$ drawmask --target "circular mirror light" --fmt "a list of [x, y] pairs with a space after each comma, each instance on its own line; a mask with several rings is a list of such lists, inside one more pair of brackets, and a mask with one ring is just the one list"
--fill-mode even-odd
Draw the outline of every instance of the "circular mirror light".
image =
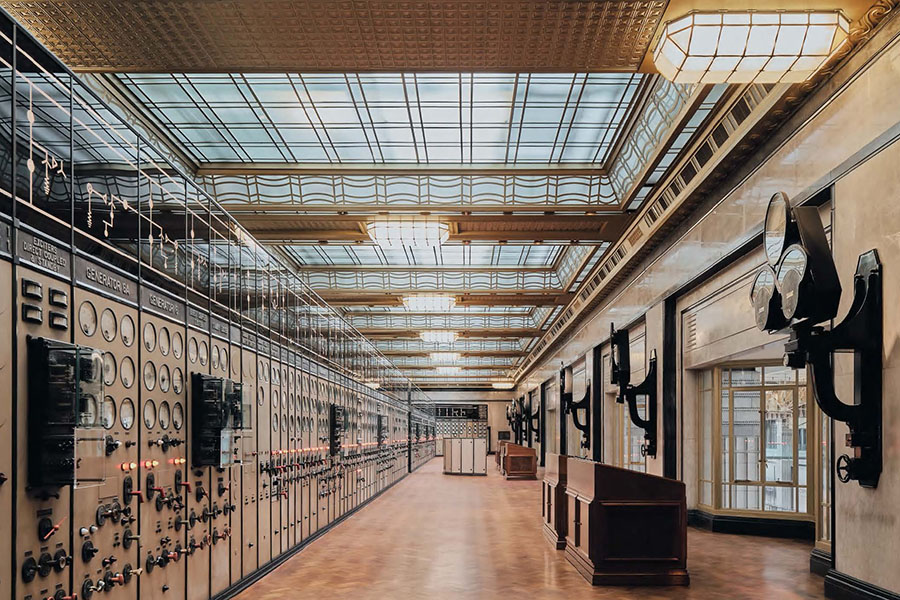
[[781, 295], [782, 312], [786, 319], [794, 318], [798, 313], [798, 309], [800, 305], [802, 292], [801, 287], [807, 278], [808, 268], [808, 260], [807, 253], [801, 245], [796, 244], [789, 247], [784, 253], [778, 265], [776, 273], [776, 286]]
[[778, 192], [772, 196], [766, 211], [764, 231], [764, 246], [767, 259], [770, 265], [774, 267], [778, 262], [786, 246], [789, 242], [788, 237], [788, 227], [791, 222], [790, 203], [787, 195], [782, 192]]
[[783, 328], [788, 323], [783, 316], [780, 305], [781, 297], [776, 288], [776, 276], [772, 267], [766, 265], [758, 272], [751, 288], [750, 295], [751, 304], [753, 308], [755, 321], [759, 329], [765, 331], [775, 331]]

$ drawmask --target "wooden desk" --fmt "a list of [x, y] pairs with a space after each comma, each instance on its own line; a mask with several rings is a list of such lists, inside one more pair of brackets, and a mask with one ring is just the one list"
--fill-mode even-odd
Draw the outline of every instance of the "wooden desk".
[[545, 471], [542, 486], [542, 504], [543, 532], [545, 536], [556, 549], [564, 549], [566, 545], [566, 533], [567, 529], [568, 505], [566, 494], [567, 476], [567, 456], [551, 453], [545, 455]]
[[566, 540], [566, 557], [588, 581], [595, 585], [689, 585], [689, 577], [686, 566], [687, 528], [685, 485], [681, 482], [570, 457], [567, 461], [567, 478], [566, 491], [568, 510]]
[[536, 479], [537, 459], [536, 450], [513, 443], [507, 443], [503, 448], [503, 455], [501, 458], [501, 471], [507, 479], [511, 478]]

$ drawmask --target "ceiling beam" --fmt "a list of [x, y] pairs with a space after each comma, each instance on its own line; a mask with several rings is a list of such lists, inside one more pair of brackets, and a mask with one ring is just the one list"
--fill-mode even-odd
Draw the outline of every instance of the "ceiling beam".
[[[525, 351], [467, 351], [454, 349], [453, 352], [458, 352], [464, 358], [468, 357], [475, 358], [479, 357], [502, 358], [518, 358], [526, 355]], [[382, 350], [382, 354], [386, 356], [409, 357], [429, 357], [431, 353], [439, 350], [408, 351], [398, 350]]]
[[[450, 290], [434, 290], [434, 293], [455, 295], [457, 306], [554, 306], [568, 303], [573, 295], [562, 290], [550, 290], [543, 292], [536, 292], [532, 290], [505, 290], [501, 293], [470, 294], [463, 290]], [[402, 296], [420, 292], [424, 290], [339, 290], [330, 289], [315, 289], [322, 299], [332, 306], [403, 306]], [[453, 313], [432, 313], [436, 315]]]
[[598, 176], [605, 175], [606, 171], [600, 163], [391, 163], [365, 163], [353, 164], [269, 162], [202, 162], [197, 165], [196, 176], [248, 176], [271, 175], [325, 176], [342, 175], [350, 176], [389, 175], [435, 175], [439, 176], [472, 175], [513, 175], [536, 176], [571, 175], [589, 175]]
[[[540, 330], [532, 328], [514, 328], [492, 329], [485, 328], [483, 329], [451, 329], [458, 332], [460, 338], [466, 339], [481, 338], [518, 338], [535, 337], [541, 334]], [[374, 328], [357, 328], [361, 334], [370, 339], [419, 339], [419, 332], [406, 329]]]

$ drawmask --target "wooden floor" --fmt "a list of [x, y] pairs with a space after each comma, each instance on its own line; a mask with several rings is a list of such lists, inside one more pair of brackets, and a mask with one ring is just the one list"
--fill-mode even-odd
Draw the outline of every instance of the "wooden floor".
[[692, 581], [688, 588], [592, 588], [565, 559], [562, 551], [552, 550], [541, 534], [539, 482], [531, 481], [506, 481], [496, 473], [493, 457], [489, 457], [488, 478], [441, 475], [441, 459], [433, 460], [242, 593], [239, 600], [290, 600], [296, 598], [410, 599], [415, 598], [493, 599], [498, 598], [535, 598], [696, 599], [709, 600], [822, 598], [823, 580], [808, 573], [809, 543], [710, 533], [695, 529], [689, 531], [688, 566]]

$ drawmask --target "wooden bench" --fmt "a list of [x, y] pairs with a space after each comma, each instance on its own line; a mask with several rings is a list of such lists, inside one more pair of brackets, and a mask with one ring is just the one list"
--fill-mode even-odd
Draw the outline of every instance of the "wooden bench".
[[566, 557], [588, 581], [595, 585], [689, 585], [689, 576], [686, 567], [687, 539], [686, 528], [687, 522], [685, 488], [683, 482], [570, 457], [567, 461], [567, 475], [568, 525], [566, 535]]
[[560, 550], [566, 548], [567, 514], [568, 503], [566, 495], [567, 473], [567, 456], [551, 453], [545, 455], [545, 471], [542, 486], [542, 506], [543, 532], [545, 536], [556, 549]]
[[503, 448], [501, 459], [501, 471], [507, 479], [513, 478], [536, 479], [537, 463], [537, 457], [535, 449], [526, 447], [512, 443], [507, 443]]

